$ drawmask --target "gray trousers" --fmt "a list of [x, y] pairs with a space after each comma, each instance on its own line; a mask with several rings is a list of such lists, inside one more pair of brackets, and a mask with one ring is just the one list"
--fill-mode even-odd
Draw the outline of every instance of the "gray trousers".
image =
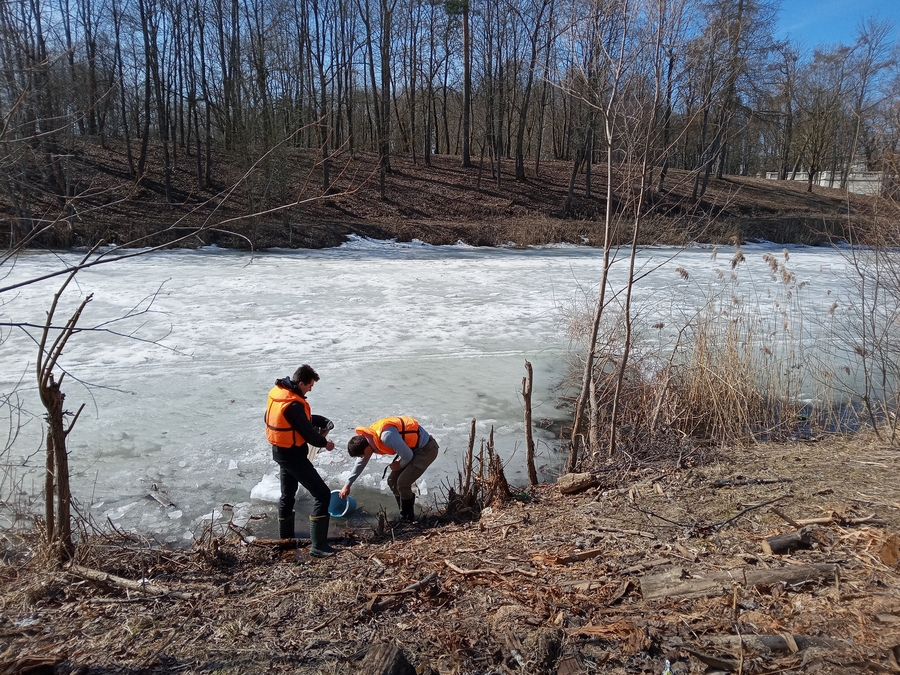
[[432, 436], [423, 448], [415, 450], [412, 461], [405, 467], [399, 471], [392, 471], [388, 477], [387, 482], [392, 492], [402, 500], [413, 498], [412, 485], [437, 458], [439, 447], [433, 436]]

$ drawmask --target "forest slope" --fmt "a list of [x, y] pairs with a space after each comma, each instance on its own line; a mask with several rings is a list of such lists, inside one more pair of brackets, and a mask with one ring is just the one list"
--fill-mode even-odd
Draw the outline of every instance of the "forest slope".
[[[25, 182], [30, 190], [9, 185], [0, 194], [0, 219], [8, 220], [0, 235], [4, 245], [42, 223], [55, 222], [52, 232], [41, 237], [35, 245], [60, 247], [89, 245], [99, 240], [124, 244], [153, 233], [167, 232], [140, 243], [160, 243], [199, 227], [204, 230], [187, 245], [215, 244], [231, 247], [326, 247], [340, 245], [350, 233], [376, 238], [417, 239], [434, 244], [463, 242], [473, 245], [532, 245], [560, 242], [600, 244], [603, 239], [606, 187], [605, 165], [593, 165], [587, 194], [588, 175], [576, 175], [571, 201], [567, 199], [573, 163], [547, 160], [528, 166], [528, 181], [515, 182], [512, 161], [502, 162], [499, 182], [489, 160], [464, 169], [456, 156], [434, 156], [429, 167], [419, 158], [394, 154], [381, 199], [376, 154], [334, 155], [330, 161], [330, 191], [323, 197], [323, 169], [315, 154], [295, 150], [245, 166], [215, 156], [212, 187], [200, 190], [196, 156], [178, 155], [171, 181], [171, 204], [166, 203], [162, 161], [151, 153], [146, 176], [136, 184], [130, 176], [125, 148], [109, 141], [103, 148], [90, 143], [73, 151], [68, 166], [71, 198], [64, 199], [41, 187], [54, 183], [36, 168]], [[845, 194], [837, 188], [814, 187], [809, 194], [803, 181], [773, 181], [748, 177], [711, 178], [702, 198], [691, 201], [694, 173], [670, 169], [663, 192], [648, 191], [641, 243], [680, 244], [689, 242], [730, 243], [763, 239], [779, 243], [822, 244], [848, 222], [860, 227], [868, 223], [875, 207], [873, 198]], [[629, 241], [636, 185], [617, 175], [615, 179], [613, 234], [616, 241]]]

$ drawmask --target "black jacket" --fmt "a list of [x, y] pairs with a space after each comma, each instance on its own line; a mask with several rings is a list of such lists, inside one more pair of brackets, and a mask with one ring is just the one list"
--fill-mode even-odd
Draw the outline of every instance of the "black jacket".
[[[306, 416], [306, 412], [304, 406], [297, 402], [292, 402], [285, 409], [284, 414], [285, 418], [296, 431], [304, 438], [306, 442], [316, 447], [325, 447], [327, 444], [327, 439], [319, 434], [312, 425], [310, 419]], [[298, 388], [294, 386], [289, 378], [285, 377], [276, 381], [276, 386], [292, 391], [301, 397], [305, 398]]]

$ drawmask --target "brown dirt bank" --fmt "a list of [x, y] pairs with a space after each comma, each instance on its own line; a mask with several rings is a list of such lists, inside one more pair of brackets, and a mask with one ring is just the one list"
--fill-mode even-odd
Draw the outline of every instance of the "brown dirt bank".
[[[510, 501], [471, 523], [402, 527], [348, 541], [335, 559], [313, 560], [304, 552], [243, 545], [237, 538], [202, 541], [192, 551], [172, 551], [99, 539], [80, 549], [79, 565], [133, 580], [146, 579], [170, 592], [156, 597], [93, 580], [72, 569], [53, 571], [25, 547], [5, 537], [6, 559], [0, 568], [0, 673], [111, 674], [166, 673], [372, 673], [365, 659], [372, 643], [389, 642], [402, 649], [419, 674], [661, 673], [668, 658], [674, 673], [836, 673], [897, 672], [900, 655], [900, 455], [872, 439], [835, 437], [813, 441], [720, 450], [691, 466], [691, 455], [638, 468], [622, 465], [599, 478], [600, 486], [572, 496], [562, 496], [555, 486], [539, 486], [529, 503]], [[806, 526], [811, 547], [785, 554], [763, 553], [764, 538], [796, 529]], [[422, 589], [396, 593], [422, 579]]]
[[[605, 204], [605, 165], [593, 166], [590, 195], [586, 195], [586, 176], [578, 176], [571, 208], [565, 211], [572, 162], [543, 160], [537, 176], [533, 163], [528, 168], [528, 182], [516, 183], [509, 160], [502, 163], [499, 186], [489, 164], [462, 169], [456, 156], [434, 156], [430, 168], [406, 155], [393, 155], [383, 201], [380, 197], [375, 154], [336, 154], [331, 161], [332, 187], [328, 197], [322, 197], [322, 172], [313, 155], [297, 150], [247, 167], [216, 157], [213, 188], [198, 190], [195, 157], [180, 154], [172, 179], [172, 204], [166, 204], [161, 159], [151, 153], [150, 170], [137, 186], [129, 176], [124, 146], [109, 141], [105, 147], [89, 143], [74, 148], [69, 163], [75, 197], [60, 200], [48, 191], [34, 191], [13, 205], [11, 188], [0, 193], [0, 242], [4, 246], [36, 224], [57, 222], [53, 229], [38, 240], [37, 245], [59, 247], [90, 245], [99, 239], [121, 244], [163, 231], [139, 243], [161, 243], [200, 227], [205, 230], [182, 245], [212, 244], [244, 248], [295, 247], [318, 248], [340, 245], [350, 233], [376, 238], [417, 239], [434, 244], [466, 243], [480, 245], [602, 242]], [[870, 197], [844, 195], [840, 190], [816, 187], [810, 195], [802, 182], [777, 182], [745, 177], [714, 178], [698, 203], [690, 203], [693, 173], [671, 170], [664, 193], [649, 193], [642, 243], [682, 244], [688, 242], [724, 243], [763, 239], [781, 243], [821, 244], [849, 218], [859, 227], [869, 221], [875, 208]], [[616, 176], [617, 241], [630, 238], [630, 205], [633, 188]], [[31, 185], [41, 185], [41, 175], [30, 176]]]

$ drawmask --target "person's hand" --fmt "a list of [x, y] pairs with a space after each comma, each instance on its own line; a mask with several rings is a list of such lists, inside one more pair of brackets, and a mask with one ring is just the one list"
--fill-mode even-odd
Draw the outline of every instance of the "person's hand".
[[344, 499], [349, 495], [350, 491], [350, 486], [348, 485], [344, 485], [339, 492], [339, 494], [340, 498]]
[[327, 441], [325, 448], [328, 451], [332, 451], [335, 447], [333, 442], [331, 441]]
[[398, 460], [394, 460], [390, 465], [390, 469], [394, 472], [401, 471], [403, 467], [402, 467], [399, 458]]

